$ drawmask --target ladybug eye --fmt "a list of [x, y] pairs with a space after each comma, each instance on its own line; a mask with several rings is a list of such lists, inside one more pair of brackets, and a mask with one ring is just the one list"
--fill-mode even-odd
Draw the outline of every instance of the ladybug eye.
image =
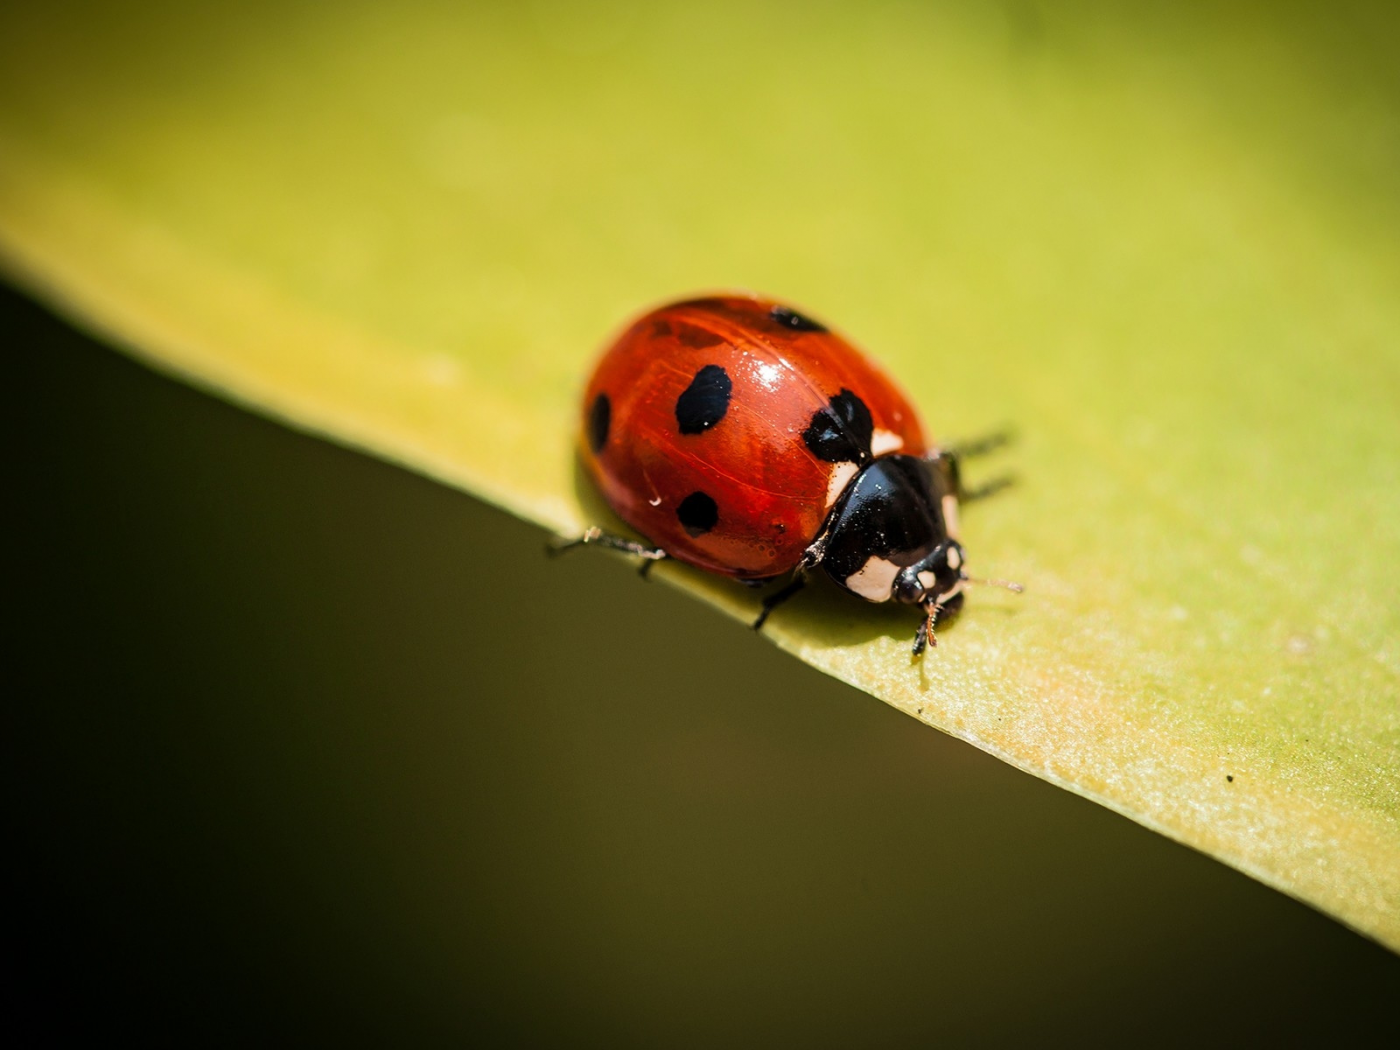
[[771, 319], [786, 327], [796, 331], [821, 333], [825, 333], [829, 330], [822, 324], [786, 307], [779, 305], [772, 308], [769, 315]]

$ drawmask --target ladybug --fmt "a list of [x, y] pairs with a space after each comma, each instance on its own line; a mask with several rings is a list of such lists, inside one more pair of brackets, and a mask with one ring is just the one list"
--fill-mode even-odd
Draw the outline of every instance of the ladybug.
[[967, 582], [994, 582], [1018, 591], [1020, 585], [969, 578], [958, 528], [959, 501], [983, 494], [962, 489], [958, 458], [1001, 444], [1000, 437], [955, 451], [931, 443], [912, 404], [890, 378], [847, 341], [807, 315], [763, 297], [730, 294], [677, 302], [652, 311], [634, 322], [602, 356], [587, 386], [582, 410], [580, 452], [585, 468], [619, 517], [649, 541], [646, 545], [592, 528], [556, 550], [592, 543], [641, 555], [644, 569], [668, 557], [757, 586], [791, 574], [790, 583], [765, 599], [755, 629], [819, 567], [840, 587], [869, 602], [896, 601], [923, 609], [912, 652], [918, 657], [934, 639], [937, 621], [960, 608]]

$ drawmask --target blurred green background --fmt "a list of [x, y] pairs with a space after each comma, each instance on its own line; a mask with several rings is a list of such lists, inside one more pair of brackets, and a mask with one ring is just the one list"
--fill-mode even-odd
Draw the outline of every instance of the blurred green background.
[[1243, 875], [927, 728], [788, 657], [714, 612], [602, 555], [546, 561], [543, 532], [416, 476], [283, 429], [145, 371], [8, 292], [0, 293], [0, 334], [13, 375], [4, 387], [16, 535], [10, 556], [18, 688], [5, 706], [12, 837], [11, 1029], [51, 1046], [75, 1035], [180, 1033], [196, 1044], [311, 1035], [397, 1045], [488, 1036], [498, 1045], [819, 1047], [1002, 1044], [1256, 1045], [1300, 1039], [1361, 1046], [1393, 1031], [1400, 958]]

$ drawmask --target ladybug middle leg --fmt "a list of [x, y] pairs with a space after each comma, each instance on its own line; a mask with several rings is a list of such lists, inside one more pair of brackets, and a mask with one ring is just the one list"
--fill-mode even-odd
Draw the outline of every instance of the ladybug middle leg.
[[772, 611], [778, 606], [789, 599], [802, 590], [806, 583], [806, 577], [800, 574], [781, 589], [763, 599], [760, 613], [751, 626], [754, 631], [760, 630]]
[[645, 578], [656, 561], [669, 559], [669, 555], [662, 548], [650, 547], [640, 542], [608, 533], [595, 526], [587, 529], [578, 537], [567, 540], [557, 540], [549, 544], [546, 549], [549, 555], [555, 556], [586, 545], [592, 545], [636, 555], [642, 559], [639, 572]]

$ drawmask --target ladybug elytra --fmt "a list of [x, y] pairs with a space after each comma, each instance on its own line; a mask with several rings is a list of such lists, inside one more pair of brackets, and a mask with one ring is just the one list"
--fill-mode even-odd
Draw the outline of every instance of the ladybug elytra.
[[967, 582], [992, 582], [1018, 590], [1020, 585], [969, 578], [959, 536], [958, 503], [990, 491], [969, 492], [960, 485], [959, 458], [999, 445], [999, 438], [961, 449], [941, 449], [927, 439], [914, 408], [893, 381], [842, 337], [785, 305], [754, 296], [722, 295], [668, 304], [636, 320], [602, 356], [585, 390], [580, 448], [585, 467], [620, 518], [648, 539], [650, 546], [591, 529], [563, 547], [594, 543], [643, 556], [644, 567], [668, 557], [758, 586], [792, 573], [789, 584], [765, 599], [756, 629], [774, 608], [802, 587], [807, 573], [819, 567], [840, 587], [870, 602], [894, 601], [919, 607], [926, 613], [916, 633], [914, 655], [933, 642], [937, 621], [960, 608]]

